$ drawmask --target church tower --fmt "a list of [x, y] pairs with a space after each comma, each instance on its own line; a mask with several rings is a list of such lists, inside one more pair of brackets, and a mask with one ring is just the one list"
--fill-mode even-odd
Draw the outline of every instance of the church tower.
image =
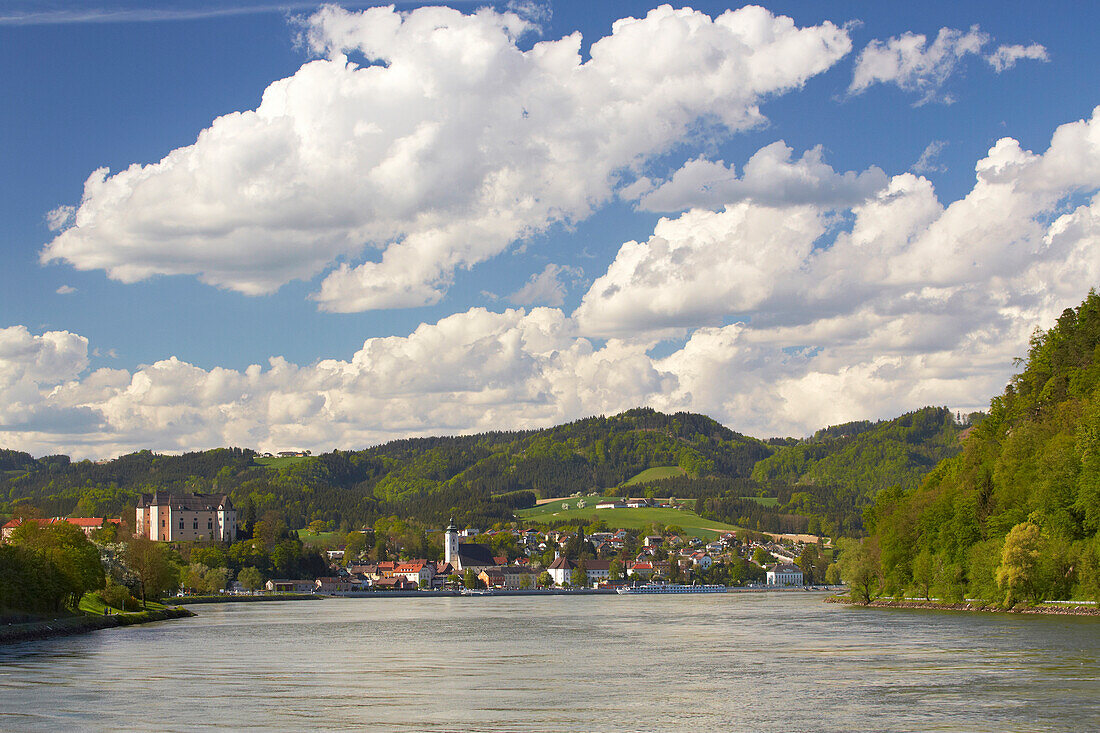
[[445, 531], [444, 538], [444, 561], [451, 564], [455, 570], [460, 570], [459, 563], [459, 552], [458, 531], [455, 525], [453, 517], [451, 517], [449, 524]]

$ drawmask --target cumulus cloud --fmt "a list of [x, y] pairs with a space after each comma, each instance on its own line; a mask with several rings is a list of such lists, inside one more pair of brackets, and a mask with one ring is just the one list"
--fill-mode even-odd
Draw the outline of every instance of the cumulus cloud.
[[[699, 410], [751, 435], [800, 434], [845, 420], [889, 416], [930, 403], [965, 409], [983, 407], [1002, 387], [1035, 327], [1046, 327], [1100, 280], [1100, 107], [1087, 119], [1060, 126], [1043, 153], [1025, 150], [1013, 138], [1000, 139], [976, 165], [976, 183], [965, 197], [944, 205], [928, 180], [908, 172], [893, 176], [886, 187], [839, 215], [823, 204], [768, 206], [746, 199], [717, 211], [695, 210], [659, 222], [647, 242], [627, 242], [572, 315], [550, 307], [493, 312], [478, 307], [417, 328], [408, 335], [369, 339], [352, 355], [300, 366], [278, 357], [244, 370], [203, 369], [172, 357], [134, 370], [89, 368], [87, 339], [67, 332], [31, 333], [22, 325], [0, 330], [0, 427], [5, 445], [39, 453], [62, 451], [104, 456], [143, 447], [177, 451], [228, 444], [264, 449], [358, 447], [398, 437], [541, 426], [645, 404], [664, 410]], [[670, 352], [652, 348], [672, 334], [685, 340]]]
[[942, 28], [930, 46], [925, 35], [908, 32], [884, 41], [874, 40], [861, 52], [856, 61], [853, 79], [849, 88], [849, 94], [859, 94], [875, 83], [892, 83], [906, 91], [919, 93], [921, 97], [916, 104], [920, 105], [934, 101], [950, 102], [953, 98], [940, 92], [943, 86], [965, 56], [980, 54], [982, 48], [991, 38], [974, 26], [967, 32], [951, 28]]
[[[887, 182], [886, 173], [874, 166], [860, 173], [852, 172], [838, 173], [823, 160], [823, 152], [820, 146], [809, 149], [797, 160], [793, 160], [793, 150], [781, 140], [758, 150], [745, 164], [742, 176], [738, 178], [734, 166], [699, 158], [689, 161], [672, 175], [670, 179], [652, 190], [641, 190], [638, 207], [650, 211], [670, 212], [696, 208], [717, 208], [748, 199], [767, 206], [778, 206], [790, 204], [813, 204], [826, 207], [844, 207], [856, 204], [884, 187]], [[653, 185], [648, 179], [643, 179], [647, 189]]]
[[621, 178], [695, 134], [703, 123], [717, 132], [742, 130], [765, 121], [758, 106], [765, 97], [791, 90], [832, 66], [851, 49], [848, 32], [830, 23], [800, 29], [789, 19], [752, 6], [710, 17], [690, 9], [655, 8], [643, 18], [623, 18], [590, 46], [590, 59], [582, 62], [579, 32], [521, 50], [517, 39], [533, 27], [518, 15], [483, 9], [469, 16], [448, 8], [421, 8], [403, 14], [385, 6], [352, 13], [329, 5], [305, 21], [305, 43], [320, 57], [266, 88], [258, 108], [219, 117], [189, 146], [172, 151], [159, 162], [115, 172], [99, 169], [88, 178], [72, 225], [43, 248], [42, 262], [65, 261], [79, 269], [101, 269], [117, 280], [132, 282], [160, 274], [191, 274], [212, 285], [250, 294], [270, 293], [292, 279], [308, 279], [333, 267], [313, 296], [322, 310], [349, 311], [430, 304], [443, 297], [455, 268], [471, 266], [556, 223], [581, 220], [612, 197]]
[[1013, 68], [1019, 60], [1034, 60], [1046, 62], [1050, 60], [1046, 49], [1042, 44], [1034, 43], [1026, 46], [1020, 45], [1001, 45], [991, 54], [985, 57], [987, 62], [998, 73]]
[[563, 281], [563, 276], [573, 282], [584, 275], [581, 268], [551, 264], [546, 265], [542, 272], [534, 274], [525, 285], [515, 292], [508, 296], [508, 300], [515, 305], [538, 305], [559, 306], [563, 304], [567, 291], [567, 283]]
[[77, 288], [67, 285], [61, 285], [55, 290], [56, 294], [62, 295], [66, 295], [73, 294], [77, 292]]

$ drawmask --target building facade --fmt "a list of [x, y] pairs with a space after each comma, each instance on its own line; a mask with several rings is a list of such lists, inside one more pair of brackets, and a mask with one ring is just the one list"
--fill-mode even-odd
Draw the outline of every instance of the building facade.
[[166, 492], [157, 492], [151, 495], [143, 494], [136, 508], [136, 533], [155, 541], [209, 541], [234, 542], [236, 538], [236, 512], [228, 495], [199, 494], [181, 495], [171, 495]]
[[790, 563], [783, 563], [775, 566], [767, 570], [767, 585], [772, 586], [801, 586], [804, 584], [803, 579], [803, 572], [798, 566]]

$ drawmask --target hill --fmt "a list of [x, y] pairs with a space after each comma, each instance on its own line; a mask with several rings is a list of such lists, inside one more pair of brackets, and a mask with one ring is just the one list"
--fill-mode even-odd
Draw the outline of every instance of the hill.
[[593, 417], [542, 430], [400, 440], [358, 451], [343, 451], [292, 459], [264, 459], [249, 449], [225, 448], [170, 457], [143, 450], [108, 462], [71, 461], [63, 455], [36, 459], [13, 451], [0, 452], [0, 511], [11, 513], [21, 504], [35, 505], [44, 515], [118, 515], [134, 505], [140, 493], [156, 490], [230, 493], [246, 536], [255, 521], [274, 511], [292, 528], [316, 522], [341, 530], [370, 525], [387, 516], [415, 521], [425, 528], [437, 527], [450, 516], [470, 525], [485, 526], [513, 519], [516, 510], [532, 506], [538, 498], [593, 493], [628, 493], [695, 498], [704, 520], [772, 532], [861, 533], [861, 511], [881, 485], [910, 485], [952, 441], [952, 423], [946, 411], [929, 408], [888, 423], [824, 429], [807, 441], [789, 439], [765, 442], [736, 433], [706, 416], [688, 413], [665, 414], [641, 407], [612, 417]]
[[1100, 375], [1100, 298], [1094, 290], [1078, 308], [1066, 310], [1050, 330], [1033, 335], [1025, 367], [990, 405], [989, 416], [966, 435], [960, 455], [940, 463], [916, 489], [883, 491], [867, 519], [873, 536], [862, 550], [868, 567], [875, 566], [887, 593], [911, 589], [923, 596], [1002, 598], [1006, 600], [1100, 596]]
[[782, 483], [793, 485], [829, 485], [852, 493], [857, 502], [869, 502], [882, 490], [896, 486], [907, 491], [915, 488], [926, 474], [941, 461], [960, 452], [959, 435], [963, 429], [947, 408], [926, 407], [891, 420], [874, 423], [864, 421], [831, 427], [819, 431], [810, 439], [782, 447], [772, 455], [756, 464], [750, 476], [761, 484]]

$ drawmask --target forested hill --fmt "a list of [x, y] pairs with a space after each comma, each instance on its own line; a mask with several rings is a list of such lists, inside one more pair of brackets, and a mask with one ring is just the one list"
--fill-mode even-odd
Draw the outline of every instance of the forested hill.
[[168, 457], [143, 450], [108, 462], [71, 461], [63, 455], [36, 459], [26, 454], [0, 450], [0, 513], [12, 513], [19, 503], [30, 503], [45, 515], [113, 516], [134, 505], [139, 494], [158, 490], [230, 493], [245, 527], [268, 512], [277, 511], [291, 528], [320, 520], [345, 529], [373, 523], [379, 517], [396, 516], [436, 526], [453, 513], [459, 521], [482, 526], [511, 518], [513, 510], [545, 497], [594, 492], [618, 493], [617, 487], [649, 468], [662, 468], [651, 475], [678, 477], [620, 490], [625, 493], [702, 499], [700, 509], [750, 528], [768, 531], [860, 532], [860, 513], [880, 486], [911, 483], [954, 445], [957, 431], [946, 410], [928, 408], [887, 423], [855, 424], [824, 429], [807, 442], [790, 439], [765, 442], [739, 434], [700, 414], [666, 414], [643, 407], [610, 417], [593, 417], [542, 430], [400, 440], [359, 451], [341, 451], [261, 465], [253, 450], [228, 448]]
[[47, 515], [113, 515], [134, 504], [138, 494], [158, 488], [180, 491], [218, 491], [230, 493], [246, 523], [272, 509], [282, 512], [292, 528], [318, 518], [344, 526], [370, 522], [381, 513], [437, 521], [454, 511], [472, 521], [507, 517], [516, 503], [530, 500], [513, 493], [528, 491], [546, 497], [616, 486], [649, 467], [677, 466], [690, 476], [748, 477], [755, 463], [773, 451], [766, 443], [739, 434], [702, 415], [683, 413], [667, 415], [642, 407], [613, 417], [593, 417], [539, 431], [485, 433], [477, 435], [400, 440], [360, 451], [337, 451], [268, 468], [255, 463], [255, 451], [231, 448], [168, 457], [142, 451], [101, 464], [55, 456], [38, 459], [12, 451], [0, 451], [0, 500], [6, 500], [0, 511], [10, 511], [17, 502], [30, 502]]
[[942, 460], [959, 453], [959, 435], [963, 428], [946, 408], [927, 407], [891, 420], [874, 423], [865, 421], [844, 424], [820, 430], [810, 439], [782, 447], [769, 457], [757, 463], [751, 477], [762, 484], [819, 485], [836, 486], [858, 502], [869, 502], [883, 489], [898, 486], [905, 490], [914, 489], [926, 474]]
[[878, 566], [887, 592], [908, 588], [949, 597], [1005, 598], [1009, 602], [1031, 597], [1100, 596], [1100, 385], [1100, 298], [1094, 290], [1077, 309], [1067, 309], [1049, 331], [1033, 336], [1025, 368], [990, 405], [989, 417], [966, 436], [961, 454], [940, 464], [915, 491], [884, 491], [870, 516], [874, 537], [866, 546], [868, 564]]

